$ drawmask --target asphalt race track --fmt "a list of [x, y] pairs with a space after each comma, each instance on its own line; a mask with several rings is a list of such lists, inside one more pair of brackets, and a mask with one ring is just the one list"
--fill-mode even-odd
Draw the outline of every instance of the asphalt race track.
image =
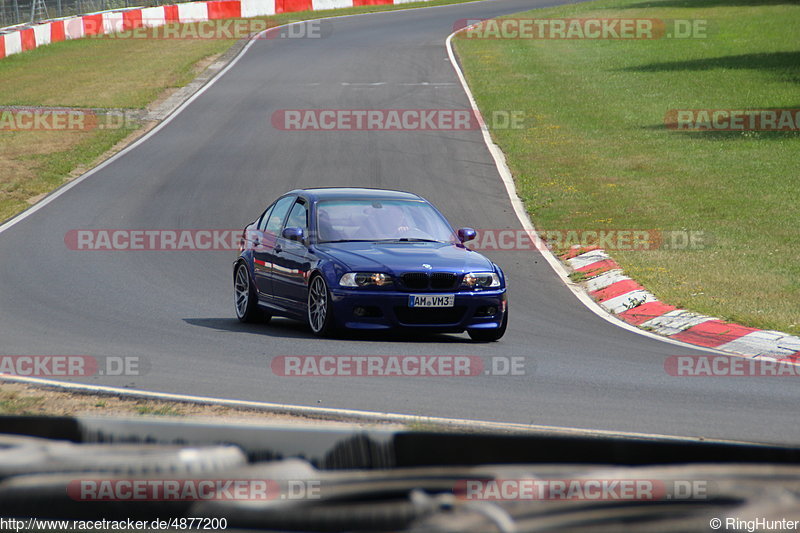
[[[304, 325], [279, 319], [268, 325], [241, 325], [234, 316], [231, 267], [236, 251], [72, 251], [64, 245], [67, 230], [112, 228], [175, 229], [242, 228], [278, 195], [293, 188], [315, 186], [358, 186], [398, 188], [421, 194], [438, 206], [456, 227], [521, 228], [480, 132], [290, 132], [275, 130], [269, 121], [274, 110], [305, 108], [379, 109], [388, 108], [465, 109], [469, 103], [449, 62], [444, 43], [456, 19], [492, 17], [555, 3], [550, 0], [496, 0], [468, 4], [335, 19], [326, 39], [258, 40], [234, 67], [155, 135], [0, 235], [0, 353], [139, 356], [151, 367], [143, 376], [82, 378], [75, 381], [146, 390], [314, 406], [572, 427], [779, 442], [800, 441], [800, 426], [794, 413], [800, 392], [792, 378], [690, 378], [669, 376], [663, 362], [669, 355], [701, 353], [618, 328], [591, 312], [573, 296], [538, 252], [510, 251], [488, 254], [504, 269], [510, 281], [510, 323], [507, 335], [497, 344], [472, 344], [465, 334], [403, 339], [382, 338], [316, 339]], [[269, 366], [273, 356], [290, 355], [440, 355], [525, 356], [527, 375], [432, 378], [294, 378], [275, 376]]]

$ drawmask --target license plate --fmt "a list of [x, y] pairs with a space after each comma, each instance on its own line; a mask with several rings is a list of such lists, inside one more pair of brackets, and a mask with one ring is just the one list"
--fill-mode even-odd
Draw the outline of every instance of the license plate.
[[416, 308], [438, 308], [453, 307], [455, 300], [455, 294], [444, 294], [440, 295], [409, 295], [409, 307]]

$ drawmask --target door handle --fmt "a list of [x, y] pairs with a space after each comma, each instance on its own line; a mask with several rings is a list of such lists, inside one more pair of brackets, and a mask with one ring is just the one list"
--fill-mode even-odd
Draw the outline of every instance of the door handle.
[[280, 253], [282, 251], [282, 247], [278, 244], [276, 244], [274, 248], [274, 252], [276, 253]]

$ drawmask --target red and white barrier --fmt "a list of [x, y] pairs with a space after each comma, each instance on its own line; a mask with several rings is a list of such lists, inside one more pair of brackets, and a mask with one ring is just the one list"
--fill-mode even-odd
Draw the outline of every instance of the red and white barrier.
[[107, 12], [102, 14], [103, 28], [102, 34], [109, 34], [118, 33], [123, 31], [123, 12]]
[[21, 35], [22, 32], [19, 31], [3, 35], [4, 41], [4, 57], [10, 55], [22, 52]]
[[312, 7], [314, 11], [344, 8], [353, 6], [353, 0], [312, 0]]
[[275, 14], [275, 0], [242, 0], [241, 5], [242, 17], [245, 18], [259, 16], [267, 16]]
[[178, 22], [183, 23], [202, 22], [210, 20], [257, 17], [290, 12], [327, 10], [361, 6], [401, 4], [419, 0], [213, 0], [215, 1], [191, 2], [164, 6], [93, 13], [44, 23], [28, 28], [23, 28], [0, 35], [0, 59], [8, 56], [67, 39], [76, 39], [94, 35], [109, 34], [131, 30], [140, 27], [152, 28]]
[[35, 39], [35, 47], [46, 45], [51, 43], [51, 31], [50, 24], [46, 23], [37, 25], [32, 28], [34, 33]]
[[199, 22], [208, 20], [208, 9], [205, 2], [193, 2], [189, 3], [178, 4], [178, 12], [179, 22], [184, 23], [188, 23]]
[[[81, 17], [75, 17], [77, 18], [68, 19], [61, 22], [64, 26], [66, 39], [78, 39], [84, 37], [83, 28], [83, 22]], [[56, 23], [51, 23], [51, 26], [55, 24]]]
[[141, 10], [141, 18], [143, 26], [149, 28], [162, 26], [167, 23], [164, 7], [152, 7], [150, 8], [145, 8]]

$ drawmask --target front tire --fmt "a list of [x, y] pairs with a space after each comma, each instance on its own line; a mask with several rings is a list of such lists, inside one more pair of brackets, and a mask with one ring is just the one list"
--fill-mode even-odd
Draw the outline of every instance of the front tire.
[[261, 310], [258, 305], [258, 298], [253, 284], [250, 278], [249, 271], [244, 263], [239, 263], [234, 276], [234, 285], [235, 309], [238, 320], [245, 323], [262, 322], [270, 321], [271, 315]]
[[323, 337], [332, 336], [335, 330], [333, 313], [333, 309], [331, 297], [324, 279], [321, 275], [316, 275], [311, 280], [309, 284], [307, 306], [307, 316], [310, 327], [312, 331], [315, 335]]
[[505, 311], [500, 327], [493, 329], [476, 329], [467, 331], [472, 340], [478, 342], [494, 342], [503, 337], [507, 328], [508, 320], [508, 310]]

